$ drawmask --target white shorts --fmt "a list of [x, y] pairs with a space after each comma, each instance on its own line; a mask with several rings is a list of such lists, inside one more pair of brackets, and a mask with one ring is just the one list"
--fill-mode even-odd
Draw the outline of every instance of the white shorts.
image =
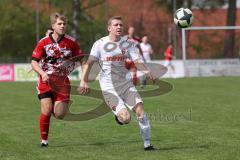
[[103, 93], [104, 98], [106, 103], [110, 108], [115, 115], [117, 115], [121, 109], [128, 107], [131, 111], [136, 105], [137, 104], [143, 102], [135, 87], [133, 86], [129, 88], [124, 90], [125, 91], [121, 91], [121, 93], [117, 93], [114, 89], [102, 91]]
[[164, 66], [166, 67], [171, 66], [172, 66], [171, 60], [165, 60]]

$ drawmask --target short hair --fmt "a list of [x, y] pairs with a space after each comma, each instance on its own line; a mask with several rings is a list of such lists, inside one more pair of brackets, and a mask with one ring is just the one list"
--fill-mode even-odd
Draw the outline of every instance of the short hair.
[[48, 27], [47, 30], [49, 30], [53, 31], [53, 28], [52, 27]]
[[52, 13], [50, 16], [50, 20], [51, 24], [57, 23], [56, 22], [58, 18], [61, 20], [65, 22], [67, 22], [67, 20], [66, 16], [58, 12], [54, 12], [56, 13]]
[[121, 20], [122, 22], [122, 17], [120, 16], [114, 16], [110, 18], [109, 18], [108, 22], [108, 26], [110, 26], [113, 20]]

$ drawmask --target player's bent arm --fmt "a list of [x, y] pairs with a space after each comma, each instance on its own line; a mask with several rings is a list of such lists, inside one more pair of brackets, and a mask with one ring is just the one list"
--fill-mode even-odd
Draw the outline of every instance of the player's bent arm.
[[135, 62], [134, 61], [135, 65], [139, 71], [141, 71], [145, 74], [154, 82], [156, 78], [156, 77], [153, 76], [151, 72], [144, 63], [136, 61]]
[[150, 48], [150, 54], [154, 54], [154, 52], [152, 48]]
[[93, 64], [96, 61], [89, 59], [88, 59], [86, 63], [83, 65], [82, 66], [82, 73], [80, 85], [78, 88], [79, 95], [80, 94], [84, 94], [89, 92], [88, 79], [89, 74]]
[[88, 77], [91, 69], [95, 61], [91, 59], [88, 59], [86, 63], [81, 66], [83, 67], [82, 70], [81, 82], [84, 81], [84, 82], [88, 82]]
[[39, 62], [38, 62], [34, 60], [32, 60], [31, 63], [32, 69], [40, 75], [42, 76], [43, 83], [44, 82], [46, 82], [49, 78], [46, 72], [43, 71], [39, 65]]

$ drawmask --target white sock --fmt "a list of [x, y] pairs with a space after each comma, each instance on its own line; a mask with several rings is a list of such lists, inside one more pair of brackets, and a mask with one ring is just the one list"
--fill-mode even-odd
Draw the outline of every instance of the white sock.
[[41, 143], [46, 144], [48, 144], [48, 140], [42, 140]]
[[151, 129], [149, 121], [146, 115], [147, 114], [143, 114], [143, 116], [138, 118], [139, 123], [140, 131], [144, 144], [144, 148], [145, 148], [149, 146], [150, 146], [150, 129]]

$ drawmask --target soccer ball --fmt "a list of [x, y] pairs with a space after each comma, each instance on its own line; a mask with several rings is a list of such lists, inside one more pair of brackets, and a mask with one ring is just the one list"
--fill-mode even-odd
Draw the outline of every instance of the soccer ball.
[[174, 15], [174, 22], [178, 27], [182, 28], [186, 28], [191, 26], [193, 22], [193, 18], [194, 18], [191, 10], [187, 8], [181, 8], [177, 10]]

